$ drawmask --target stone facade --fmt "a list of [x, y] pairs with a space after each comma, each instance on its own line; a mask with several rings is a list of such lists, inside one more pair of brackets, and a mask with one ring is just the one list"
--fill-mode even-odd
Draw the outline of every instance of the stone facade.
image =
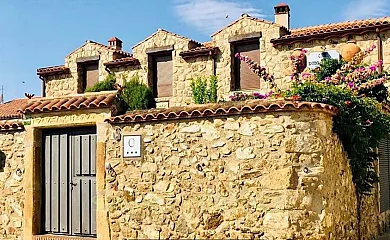
[[[108, 215], [112, 239], [155, 238], [215, 238], [219, 239], [234, 238], [250, 238], [263, 236], [269, 239], [357, 239], [357, 205], [352, 178], [347, 159], [337, 138], [332, 131], [332, 122], [330, 114], [320, 113], [298, 112], [294, 113], [266, 114], [234, 116], [226, 118], [210, 118], [206, 120], [192, 120], [112, 126], [106, 136], [106, 162], [114, 168], [106, 174], [105, 206]], [[113, 134], [119, 126], [123, 135], [130, 132], [143, 135], [144, 149], [143, 159], [122, 159], [121, 143], [113, 139]], [[371, 218], [360, 225], [378, 226]], [[368, 239], [370, 234], [377, 234], [369, 232], [364, 239]]]
[[70, 69], [70, 74], [65, 74], [49, 76], [45, 81], [46, 85], [45, 89], [45, 93], [47, 97], [57, 97], [72, 94], [81, 93], [83, 92], [82, 85], [82, 80], [80, 68], [78, 64], [78, 61], [83, 58], [85, 59], [91, 57], [99, 57], [99, 81], [102, 81], [109, 73], [103, 64], [109, 61], [114, 60], [118, 57], [114, 50], [110, 49], [106, 46], [91, 41], [87, 41], [84, 45], [78, 48], [71, 53], [65, 57], [65, 64], [64, 66]]
[[23, 219], [24, 215], [23, 213], [25, 194], [24, 196], [23, 176], [25, 171], [24, 158], [24, 132], [14, 131], [16, 132], [0, 132], [0, 239], [4, 239], [11, 240], [22, 239], [23, 227]]
[[[199, 57], [195, 59], [185, 60], [179, 55], [180, 52], [189, 50], [199, 45], [199, 44], [191, 40], [166, 31], [159, 28], [155, 34], [133, 47], [133, 56], [138, 59], [140, 63], [140, 68], [137, 72], [142, 81], [147, 84], [150, 84], [152, 80], [152, 75], [149, 55], [147, 54], [147, 50], [170, 46], [173, 46], [172, 54], [173, 68], [173, 93], [172, 97], [157, 99], [157, 102], [162, 101], [169, 101], [169, 106], [177, 106], [190, 104], [192, 99], [190, 86], [191, 78], [198, 76], [208, 76], [213, 74], [213, 60], [209, 57]], [[128, 74], [133, 75], [135, 71], [132, 71]]]
[[[115, 55], [109, 47], [90, 41], [70, 54], [65, 59], [65, 67], [70, 67], [70, 74], [49, 77], [46, 81], [46, 96], [52, 96], [65, 95], [82, 91], [81, 86], [80, 70], [77, 64], [77, 59], [82, 58], [100, 56], [99, 65], [99, 80], [103, 80], [110, 71], [118, 77], [118, 83], [123, 83], [122, 76], [130, 77], [137, 73], [143, 83], [151, 86], [153, 73], [150, 62], [150, 50], [165, 49], [171, 46], [173, 63], [172, 90], [172, 97], [157, 99], [157, 102], [169, 102], [169, 106], [184, 106], [192, 103], [190, 84], [192, 77], [202, 76], [217, 75], [219, 87], [218, 92], [219, 99], [223, 99], [230, 95], [234, 88], [233, 46], [235, 41], [240, 38], [247, 38], [256, 33], [258, 34], [260, 54], [259, 58], [254, 60], [266, 67], [269, 72], [275, 76], [277, 85], [282, 89], [288, 89], [291, 83], [290, 77], [292, 70], [291, 62], [289, 58], [295, 48], [304, 48], [308, 50], [308, 54], [325, 50], [335, 50], [341, 54], [344, 45], [350, 40], [355, 40], [358, 46], [363, 50], [373, 45], [378, 45], [378, 34], [374, 32], [368, 32], [361, 34], [353, 33], [341, 36], [333, 36], [329, 38], [298, 41], [274, 45], [270, 40], [279, 38], [289, 33], [280, 25], [243, 14], [239, 19], [211, 36], [211, 41], [203, 44], [179, 35], [159, 29], [152, 35], [136, 45], [132, 49], [134, 58], [139, 59], [139, 64], [131, 66], [120, 66], [108, 69], [103, 64], [124, 56]], [[212, 46], [218, 48], [216, 56], [196, 56], [184, 59], [179, 53], [190, 50], [200, 46]], [[384, 62], [384, 70], [390, 70], [390, 30], [385, 30], [380, 33], [383, 48], [382, 55]], [[378, 48], [363, 60], [367, 63], [372, 63], [378, 61]], [[270, 90], [267, 83], [261, 81], [260, 88], [255, 91], [266, 92]]]

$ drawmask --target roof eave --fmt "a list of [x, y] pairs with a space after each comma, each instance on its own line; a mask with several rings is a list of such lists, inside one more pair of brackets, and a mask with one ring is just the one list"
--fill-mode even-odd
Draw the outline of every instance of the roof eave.
[[389, 30], [390, 28], [390, 22], [389, 24], [379, 25], [374, 25], [360, 28], [346, 29], [339, 31], [325, 32], [306, 35], [297, 36], [289, 37], [284, 37], [276, 39], [271, 39], [271, 43], [275, 46], [281, 45], [284, 44], [288, 44], [290, 45], [299, 42], [307, 42], [313, 40], [319, 39], [323, 39], [336, 38], [334, 37], [341, 38], [347, 36], [351, 34], [356, 34], [361, 35], [365, 34], [369, 32], [374, 32], [378, 30], [380, 31]]

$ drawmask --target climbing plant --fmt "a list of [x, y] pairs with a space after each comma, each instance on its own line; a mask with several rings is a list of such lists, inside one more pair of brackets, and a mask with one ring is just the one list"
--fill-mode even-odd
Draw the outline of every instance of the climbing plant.
[[[382, 71], [382, 60], [370, 65], [362, 64], [364, 57], [374, 50], [375, 46], [372, 47], [355, 55], [351, 61], [347, 62], [335, 60], [322, 60], [320, 68], [316, 70], [308, 70], [301, 73], [294, 71], [291, 78], [296, 80], [289, 90], [277, 93], [270, 94], [264, 98], [280, 97], [280, 96], [295, 100], [326, 103], [337, 107], [338, 113], [334, 118], [334, 131], [339, 137], [348, 156], [353, 176], [353, 181], [356, 187], [358, 196], [371, 193], [371, 189], [378, 180], [374, 167], [374, 161], [378, 159], [376, 149], [378, 142], [390, 133], [390, 116], [383, 111], [383, 105], [387, 104], [388, 90], [384, 84], [389, 78], [386, 72]], [[246, 56], [242, 56], [238, 53], [237, 57], [247, 63], [252, 70], [254, 65], [257, 68], [266, 69], [260, 67]], [[294, 59], [293, 64], [300, 65], [299, 59]], [[244, 98], [238, 98], [233, 95], [231, 100], [240, 100]], [[274, 79], [267, 74], [261, 73], [268, 77], [264, 80]]]

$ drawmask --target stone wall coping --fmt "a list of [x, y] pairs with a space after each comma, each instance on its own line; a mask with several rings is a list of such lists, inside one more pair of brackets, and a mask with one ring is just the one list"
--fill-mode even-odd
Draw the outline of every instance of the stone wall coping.
[[0, 120], [0, 132], [5, 131], [19, 131], [24, 130], [24, 125], [22, 120], [18, 119], [13, 119], [15, 120]]
[[130, 112], [124, 115], [112, 117], [104, 121], [114, 124], [117, 123], [146, 122], [179, 119], [186, 119], [201, 118], [219, 116], [239, 115], [272, 112], [306, 111], [314, 112], [321, 112], [333, 115], [337, 115], [337, 109], [333, 106], [321, 103], [312, 102], [290, 101], [281, 99], [277, 100], [255, 100], [236, 102], [230, 102], [215, 104], [206, 104], [183, 107], [176, 107], [164, 109], [158, 109], [135, 111]]
[[117, 91], [102, 91], [102, 92], [78, 94], [74, 95], [68, 95], [60, 97], [52, 98], [34, 98], [30, 100], [27, 105], [18, 110], [18, 112], [25, 114], [28, 113], [37, 113], [53, 111], [60, 111], [80, 109], [85, 109], [98, 108], [109, 107], [114, 101], [116, 99]]

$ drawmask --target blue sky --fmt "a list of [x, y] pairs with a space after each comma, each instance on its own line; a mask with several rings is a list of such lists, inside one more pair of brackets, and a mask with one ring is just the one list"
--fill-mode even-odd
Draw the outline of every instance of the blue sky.
[[[64, 57], [87, 40], [92, 40], [104, 43], [112, 36], [116, 36], [123, 40], [124, 50], [131, 51], [131, 47], [153, 33], [159, 27], [202, 42], [210, 40], [209, 35], [238, 18], [244, 12], [264, 19], [273, 21], [273, 6], [281, 2], [272, 0], [119, 0], [113, 1], [85, 0], [0, 0], [0, 86], [4, 85], [4, 100], [23, 97], [25, 92], [41, 95], [41, 81], [36, 74], [36, 68], [64, 64]], [[291, 8], [291, 28], [349, 20], [390, 15], [389, 6], [390, 0], [328, 0], [324, 1], [314, 0], [284, 0]]]

